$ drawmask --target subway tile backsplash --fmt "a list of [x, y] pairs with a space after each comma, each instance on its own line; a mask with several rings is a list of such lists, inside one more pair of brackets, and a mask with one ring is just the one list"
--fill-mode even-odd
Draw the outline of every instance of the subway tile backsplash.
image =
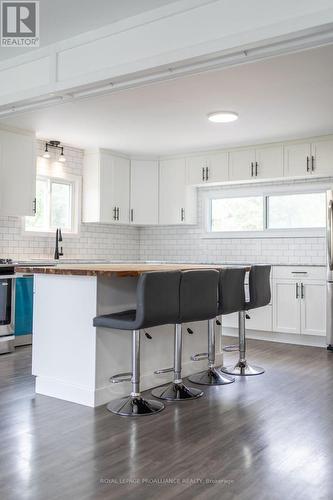
[[161, 260], [182, 261], [191, 262], [195, 261], [206, 262], [219, 262], [240, 263], [249, 262], [258, 263], [291, 264], [308, 264], [325, 265], [325, 238], [289, 238], [210, 239], [204, 238], [205, 234], [203, 215], [203, 203], [208, 190], [218, 196], [224, 188], [208, 188], [200, 189], [198, 193], [198, 225], [194, 227], [187, 226], [179, 227], [149, 227], [140, 229], [140, 259], [145, 260]]
[[[64, 237], [64, 258], [131, 260], [162, 260], [192, 262], [247, 262], [293, 264], [325, 264], [325, 238], [226, 239], [204, 239], [203, 207], [205, 189], [199, 190], [198, 213], [198, 225], [193, 227], [186, 226], [178, 227], [148, 227], [140, 228], [128, 226], [119, 226], [95, 224], [81, 224], [79, 236]], [[0, 257], [19, 259], [44, 259], [53, 258], [54, 246], [54, 236], [41, 236], [24, 233], [23, 219], [16, 217], [0, 217]], [[65, 147], [66, 169], [71, 174], [82, 175], [83, 151], [77, 148]], [[39, 155], [43, 153], [44, 142], [38, 141]], [[214, 188], [214, 192], [218, 193], [221, 188]]]

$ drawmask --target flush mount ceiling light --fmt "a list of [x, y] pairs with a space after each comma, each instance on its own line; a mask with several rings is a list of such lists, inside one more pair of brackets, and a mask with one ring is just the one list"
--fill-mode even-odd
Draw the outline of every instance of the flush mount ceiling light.
[[66, 162], [66, 159], [64, 155], [64, 149], [61, 145], [60, 147], [60, 141], [55, 140], [51, 140], [51, 141], [45, 143], [45, 150], [43, 156], [45, 158], [50, 158], [51, 156], [49, 152], [48, 148], [53, 148], [62, 150], [59, 156], [58, 161], [63, 163]]
[[209, 121], [216, 123], [225, 123], [232, 122], [238, 119], [239, 116], [238, 113], [231, 111], [217, 111], [215, 112], [209, 113], [207, 116]]

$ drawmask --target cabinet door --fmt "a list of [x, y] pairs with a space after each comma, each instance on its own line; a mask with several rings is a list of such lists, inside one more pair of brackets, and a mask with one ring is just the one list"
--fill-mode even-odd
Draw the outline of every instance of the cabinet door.
[[242, 150], [232, 151], [229, 154], [229, 181], [248, 180], [254, 178], [255, 150], [254, 149], [250, 149], [246, 150]]
[[117, 223], [115, 196], [114, 198], [115, 188], [115, 172], [113, 158], [112, 156], [106, 153], [101, 153], [98, 159], [99, 161], [99, 213], [100, 211], [99, 218], [96, 222], [107, 223]]
[[324, 140], [312, 143], [312, 159], [311, 168], [313, 175], [324, 176], [333, 176], [333, 140]]
[[192, 224], [196, 223], [196, 189], [186, 183], [186, 163], [185, 159], [175, 159], [173, 160], [164, 160], [160, 161], [160, 178], [159, 201], [159, 220], [160, 224], [168, 225], [181, 224]]
[[192, 157], [186, 159], [187, 183], [190, 185], [202, 185], [212, 183], [223, 182], [228, 181], [228, 152], [222, 152], [205, 156]]
[[269, 147], [260, 148], [256, 149], [255, 175], [258, 179], [263, 178], [276, 178], [283, 177], [283, 146], [273, 146]]
[[325, 336], [326, 334], [326, 283], [323, 281], [310, 281], [308, 282], [304, 281], [301, 285], [301, 334]]
[[131, 195], [130, 199], [131, 209], [131, 215], [130, 217], [131, 223], [141, 225], [152, 225], [158, 223], [158, 183], [159, 179], [158, 162], [151, 160], [133, 160], [131, 163]]
[[311, 171], [311, 147], [310, 143], [302, 143], [300, 144], [292, 144], [284, 146], [284, 175], [288, 177], [299, 176], [303, 176], [310, 175]]
[[34, 214], [34, 203], [36, 192], [36, 160], [35, 141], [33, 137], [5, 131], [0, 131], [1, 160], [0, 164], [1, 168], [1, 188], [0, 200], [1, 206], [1, 214], [11, 216], [26, 216]]
[[273, 331], [285, 333], [300, 334], [300, 283], [293, 280], [273, 280]]
[[113, 160], [113, 196], [114, 204], [117, 210], [116, 215], [117, 223], [121, 223], [124, 224], [129, 223], [129, 212], [130, 184], [130, 161], [127, 159], [119, 157], [114, 157]]
[[248, 312], [249, 317], [246, 321], [246, 329], [271, 332], [272, 330], [272, 305], [267, 305], [267, 306], [252, 310]]

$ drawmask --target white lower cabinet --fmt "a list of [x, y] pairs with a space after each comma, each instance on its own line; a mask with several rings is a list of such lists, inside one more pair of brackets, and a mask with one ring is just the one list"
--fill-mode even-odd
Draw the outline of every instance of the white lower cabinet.
[[[268, 304], [270, 305], [264, 307], [252, 310], [248, 312], [248, 316], [246, 320], [246, 329], [250, 330], [265, 331], [269, 332], [272, 331], [272, 304]], [[234, 313], [222, 317], [223, 328], [224, 327], [238, 328], [238, 313]]]
[[273, 316], [273, 331], [284, 333], [299, 334], [300, 332], [300, 301], [299, 297], [300, 289], [300, 283], [294, 280], [278, 279], [273, 281], [273, 295], [274, 299]]
[[303, 287], [301, 293], [302, 298], [301, 303], [301, 332], [302, 334], [323, 336], [326, 335], [326, 282], [318, 281], [313, 281], [305, 282], [302, 283]]
[[325, 281], [320, 281], [304, 280], [300, 281], [281, 279], [273, 280], [273, 294], [274, 298], [273, 317], [273, 330], [277, 332], [307, 335], [325, 336], [326, 325], [326, 285]]
[[[300, 335], [326, 336], [326, 284], [324, 267], [311, 267], [279, 266], [272, 269], [272, 302], [267, 306], [249, 311], [245, 329], [250, 330]], [[238, 328], [238, 314], [231, 314], [222, 317], [223, 327]]]

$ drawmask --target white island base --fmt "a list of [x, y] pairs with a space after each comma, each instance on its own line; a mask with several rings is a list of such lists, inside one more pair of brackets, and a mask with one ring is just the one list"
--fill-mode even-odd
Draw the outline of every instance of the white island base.
[[[135, 308], [136, 298], [135, 294], [138, 277], [61, 275], [43, 274], [36, 274], [34, 281], [34, 312], [32, 373], [36, 376], [36, 393], [92, 407], [102, 405], [116, 398], [128, 395], [130, 391], [130, 382], [112, 384], [108, 379], [113, 375], [130, 371], [131, 361], [131, 332], [99, 328], [93, 328], [93, 318], [97, 315]], [[154, 375], [154, 369], [173, 367], [173, 325], [150, 328], [151, 341], [141, 331], [141, 389], [146, 390], [163, 384], [172, 380], [172, 373]], [[207, 360], [194, 362], [189, 359], [193, 353], [207, 352], [207, 321], [184, 325], [183, 330], [183, 376], [204, 370], [207, 366]], [[218, 326], [216, 364], [222, 364], [221, 341], [221, 327]], [[187, 327], [191, 327], [194, 332], [193, 336], [187, 333]]]

